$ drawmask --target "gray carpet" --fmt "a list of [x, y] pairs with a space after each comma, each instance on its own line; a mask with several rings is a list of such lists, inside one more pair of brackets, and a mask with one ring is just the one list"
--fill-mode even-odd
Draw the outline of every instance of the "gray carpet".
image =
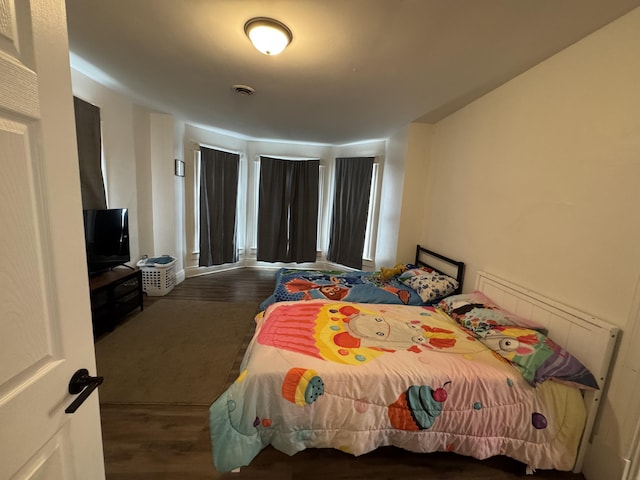
[[97, 341], [95, 346], [98, 375], [105, 377], [99, 389], [100, 402], [104, 404], [176, 404], [209, 405], [221, 392], [250, 331], [257, 308], [257, 304], [161, 299]]

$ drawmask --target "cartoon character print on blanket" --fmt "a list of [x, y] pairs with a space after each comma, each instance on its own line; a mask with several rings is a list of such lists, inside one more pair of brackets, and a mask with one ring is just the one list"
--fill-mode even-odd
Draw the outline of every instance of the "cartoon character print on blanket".
[[[388, 303], [410, 304], [411, 296], [410, 290], [390, 279], [384, 279], [371, 273], [349, 274], [338, 274], [334, 275], [330, 272], [297, 272], [282, 271], [281, 277], [282, 282], [277, 286], [275, 294], [279, 300], [301, 300], [324, 299], [336, 301], [354, 301], [380, 298], [381, 300], [385, 298]], [[385, 303], [381, 301], [375, 303]]]
[[362, 307], [348, 304], [316, 302], [287, 305], [282, 304], [270, 312], [270, 320], [261, 330], [258, 336], [259, 343], [339, 363], [355, 365], [363, 364], [385, 353], [391, 353], [404, 350], [419, 353], [425, 349], [445, 349], [454, 347], [456, 343], [456, 333], [452, 330], [433, 325], [433, 319], [440, 315], [439, 311], [431, 307], [416, 307], [415, 314], [410, 320], [400, 319], [383, 308], [369, 310]]

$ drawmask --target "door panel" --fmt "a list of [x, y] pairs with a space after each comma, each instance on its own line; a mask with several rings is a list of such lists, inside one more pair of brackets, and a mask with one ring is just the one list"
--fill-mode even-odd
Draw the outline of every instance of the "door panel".
[[89, 302], [89, 292], [83, 238], [82, 214], [64, 6], [64, 0], [0, 0], [0, 195], [0, 388], [0, 479], [102, 479], [104, 474], [97, 391], [72, 416], [63, 412], [75, 397], [68, 392], [69, 381], [76, 370], [86, 368], [95, 376], [95, 362]]
[[9, 161], [3, 164], [3, 173], [0, 179], [0, 218], [14, 226], [13, 236], [2, 236], [0, 243], [0, 261], [3, 265], [3, 277], [0, 281], [0, 289], [5, 297], [3, 336], [7, 344], [0, 353], [0, 386], [14, 378], [32, 376], [42, 365], [50, 360], [55, 350], [49, 330], [51, 324], [49, 316], [50, 308], [42, 294], [48, 290], [43, 283], [46, 276], [40, 253], [42, 242], [47, 243], [47, 238], [41, 239], [40, 227], [37, 222], [38, 204], [44, 203], [35, 187], [40, 182], [34, 176], [28, 149], [28, 126], [0, 118], [0, 148]]

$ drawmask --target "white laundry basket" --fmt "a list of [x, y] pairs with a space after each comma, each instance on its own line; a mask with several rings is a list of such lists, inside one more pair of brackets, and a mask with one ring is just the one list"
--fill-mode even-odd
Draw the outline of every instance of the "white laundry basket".
[[162, 257], [158, 257], [142, 259], [136, 263], [142, 273], [142, 281], [143, 291], [150, 296], [161, 296], [165, 295], [171, 291], [175, 285], [176, 281], [175, 268], [176, 258], [170, 257], [171, 261], [164, 263], [154, 263], [154, 259], [169, 257], [167, 256]]

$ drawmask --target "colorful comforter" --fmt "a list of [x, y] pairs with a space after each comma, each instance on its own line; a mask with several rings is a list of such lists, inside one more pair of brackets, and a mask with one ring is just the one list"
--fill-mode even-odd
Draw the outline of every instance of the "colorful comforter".
[[309, 447], [332, 447], [358, 456], [382, 446], [393, 445], [415, 452], [451, 451], [481, 459], [496, 455], [507, 455], [533, 468], [570, 470], [573, 466], [585, 419], [585, 408], [578, 389], [549, 381], [535, 388], [529, 385], [515, 368], [470, 336], [443, 312], [432, 307], [351, 303], [316, 300], [307, 302], [285, 302], [274, 304], [256, 318], [258, 325], [243, 361], [239, 378], [210, 406], [210, 429], [216, 470], [222, 472], [246, 465], [268, 444], [290, 455]]
[[367, 303], [422, 305], [423, 301], [415, 291], [403, 283], [395, 276], [389, 279], [383, 279], [378, 272], [354, 271], [345, 272], [341, 271], [306, 270], [281, 268], [276, 274], [276, 284], [273, 294], [260, 304], [261, 310], [276, 302], [305, 300], [322, 299]]

